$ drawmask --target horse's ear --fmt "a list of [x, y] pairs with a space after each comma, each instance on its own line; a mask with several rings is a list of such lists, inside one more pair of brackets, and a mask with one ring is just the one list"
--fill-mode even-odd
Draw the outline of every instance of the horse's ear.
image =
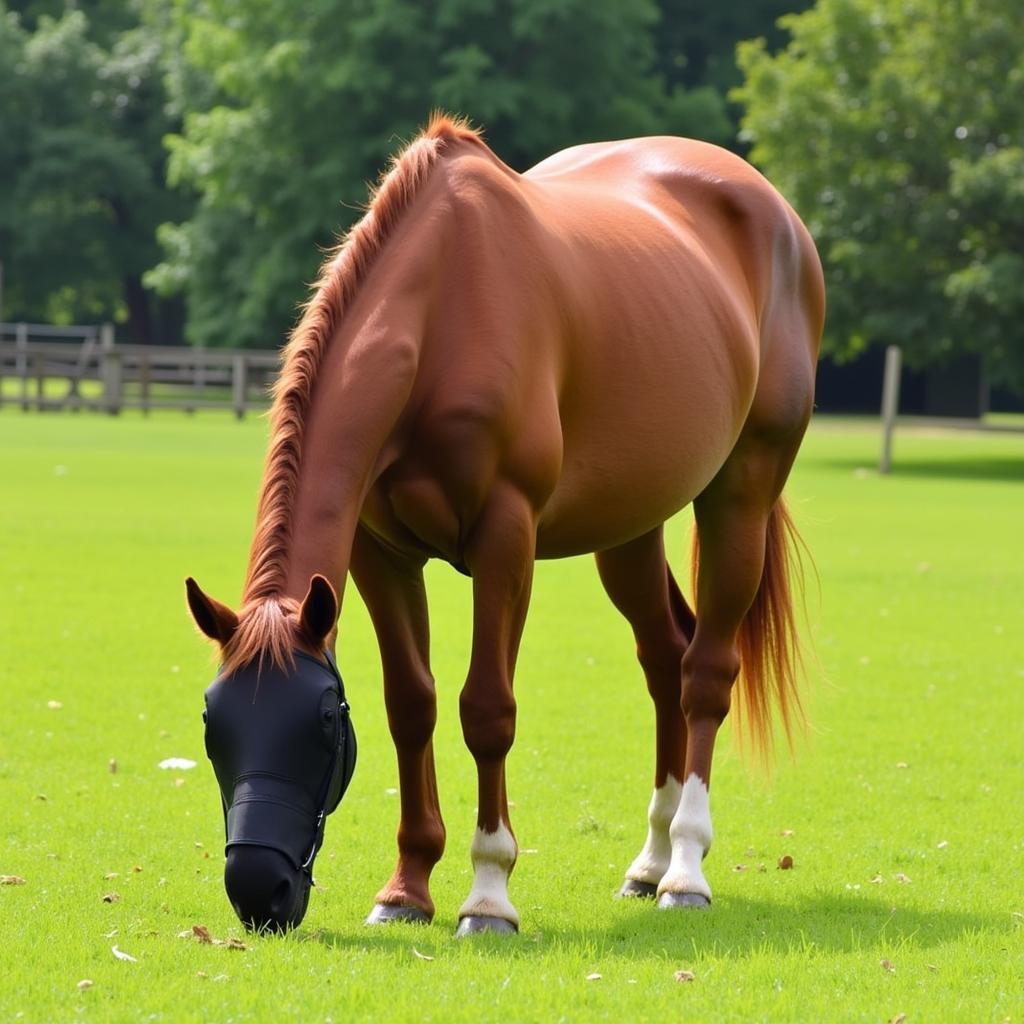
[[192, 615], [199, 629], [209, 638], [217, 641], [223, 646], [229, 642], [238, 626], [238, 616], [231, 609], [205, 594], [193, 578], [189, 577], [186, 581], [186, 589], [188, 604]]
[[325, 577], [316, 573], [311, 579], [308, 591], [302, 603], [299, 615], [300, 626], [306, 637], [317, 649], [321, 648], [336, 624], [339, 612], [338, 600], [333, 587]]

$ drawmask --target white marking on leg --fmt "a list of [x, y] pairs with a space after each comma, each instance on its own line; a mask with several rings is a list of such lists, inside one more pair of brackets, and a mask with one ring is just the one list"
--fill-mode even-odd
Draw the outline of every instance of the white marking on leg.
[[460, 919], [469, 916], [486, 916], [502, 918], [518, 926], [520, 917], [508, 897], [507, 887], [509, 875], [516, 861], [517, 849], [515, 840], [505, 824], [500, 822], [496, 832], [487, 832], [478, 827], [471, 845], [471, 858], [474, 869], [474, 883], [469, 895], [459, 912]]
[[659, 885], [658, 896], [665, 892], [684, 893], [698, 893], [711, 900], [711, 891], [702, 871], [702, 860], [711, 845], [713, 839], [707, 786], [695, 773], [691, 773], [684, 784], [678, 807], [669, 830], [672, 847], [670, 864]]
[[669, 829], [680, 802], [682, 784], [669, 773], [664, 785], [654, 789], [648, 810], [648, 832], [645, 844], [626, 872], [626, 879], [658, 885], [669, 867], [672, 850]]

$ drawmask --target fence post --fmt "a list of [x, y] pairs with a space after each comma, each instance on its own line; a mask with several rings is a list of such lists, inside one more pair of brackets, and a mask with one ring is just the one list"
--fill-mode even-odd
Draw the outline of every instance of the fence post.
[[140, 359], [139, 369], [140, 379], [141, 403], [142, 410], [144, 415], [148, 416], [150, 409], [150, 381], [151, 371], [149, 353], [143, 352]]
[[29, 382], [27, 350], [28, 342], [28, 325], [24, 322], [16, 324], [16, 335], [15, 339], [16, 345], [15, 374], [21, 379], [21, 407], [23, 411], [29, 411]]
[[898, 411], [901, 367], [901, 349], [897, 346], [891, 345], [886, 348], [883, 384], [881, 413], [882, 417], [882, 445], [879, 469], [881, 474], [888, 474], [891, 469], [892, 441]]
[[36, 354], [32, 360], [33, 373], [36, 383], [36, 407], [37, 411], [41, 412], [45, 410], [45, 376], [46, 372], [45, 363], [45, 357], [40, 354]]
[[101, 370], [103, 383], [104, 407], [109, 414], [115, 415], [120, 412], [122, 401], [122, 373], [121, 354], [116, 350], [113, 325], [105, 322], [100, 330]]
[[237, 419], [244, 419], [245, 412], [248, 378], [246, 357], [242, 354], [234, 354], [232, 360], [232, 386], [233, 406]]

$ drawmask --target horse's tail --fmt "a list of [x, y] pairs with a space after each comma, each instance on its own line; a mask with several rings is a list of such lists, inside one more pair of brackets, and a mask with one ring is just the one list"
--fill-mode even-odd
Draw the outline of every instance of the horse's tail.
[[[740, 673], [737, 688], [739, 699], [735, 706], [740, 744], [758, 755], [766, 764], [770, 759], [773, 743], [772, 717], [773, 705], [777, 705], [787, 739], [792, 748], [794, 732], [807, 722], [798, 687], [804, 671], [798, 632], [798, 617], [794, 602], [794, 591], [803, 596], [804, 573], [801, 553], [808, 551], [781, 496], [772, 508], [768, 519], [763, 573], [755, 598], [743, 621], [738, 634]], [[696, 576], [699, 548], [698, 535], [694, 529], [692, 572]]]

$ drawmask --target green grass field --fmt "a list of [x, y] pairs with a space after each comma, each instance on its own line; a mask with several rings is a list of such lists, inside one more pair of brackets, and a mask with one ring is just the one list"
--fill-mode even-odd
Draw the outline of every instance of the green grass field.
[[[185, 613], [182, 579], [193, 573], [210, 593], [234, 604], [240, 591], [262, 458], [264, 424], [221, 416], [49, 416], [0, 413], [0, 869], [25, 883], [0, 886], [0, 1021], [694, 1020], [757, 1021], [1024, 1021], [1024, 437], [901, 432], [891, 478], [876, 475], [877, 431], [868, 424], [822, 422], [813, 427], [788, 489], [821, 578], [809, 601], [817, 654], [809, 682], [814, 729], [794, 759], [781, 755], [771, 784], [745, 766], [724, 738], [711, 799], [717, 839], [705, 867], [716, 898], [711, 913], [674, 914], [611, 898], [643, 839], [653, 762], [652, 714], [625, 625], [606, 602], [588, 558], [540, 565], [517, 680], [519, 736], [508, 766], [513, 819], [523, 852], [511, 883], [524, 928], [515, 939], [452, 940], [457, 910], [469, 887], [475, 780], [458, 724], [457, 696], [468, 659], [469, 585], [446, 566], [431, 567], [434, 666], [442, 701], [436, 748], [449, 851], [434, 875], [438, 916], [430, 928], [365, 929], [361, 921], [393, 867], [398, 804], [393, 750], [386, 730], [375, 643], [354, 588], [343, 613], [339, 654], [359, 732], [360, 761], [351, 791], [329, 825], [309, 914], [299, 932], [283, 938], [245, 936], [222, 893], [222, 814], [202, 743], [201, 694], [213, 664]], [[243, 950], [179, 937], [195, 924], [246, 943]], [[672, 561], [685, 579], [686, 521], [671, 525]], [[200, 761], [194, 772], [161, 772], [157, 762], [172, 755]], [[793, 871], [775, 866], [788, 853]]]

